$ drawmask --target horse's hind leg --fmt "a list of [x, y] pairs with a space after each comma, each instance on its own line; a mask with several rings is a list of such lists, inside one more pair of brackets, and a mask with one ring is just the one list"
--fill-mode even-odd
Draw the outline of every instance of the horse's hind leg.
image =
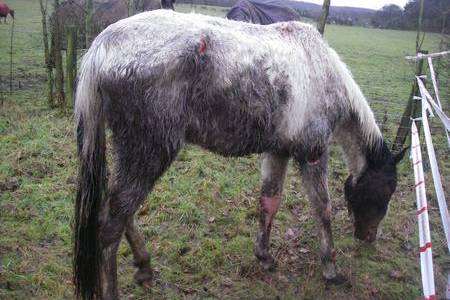
[[321, 259], [323, 271], [323, 276], [328, 283], [341, 283], [344, 279], [337, 274], [335, 264], [335, 254], [332, 235], [331, 224], [331, 207], [328, 190], [327, 175], [327, 164], [328, 156], [326, 152], [320, 156], [319, 160], [312, 163], [310, 162], [306, 162], [303, 158], [299, 160], [300, 164], [300, 169], [302, 173], [302, 177], [307, 194], [313, 208], [319, 228]]
[[[117, 165], [115, 169], [108, 199], [103, 208], [102, 212], [100, 237], [103, 250], [102, 255], [103, 271], [102, 269], [103, 299], [118, 299], [116, 254], [121, 238], [127, 226], [137, 210], [144, 200], [156, 181], [162, 174], [176, 156], [180, 143], [176, 143], [169, 145], [142, 145], [149, 140], [145, 137], [122, 138], [114, 137], [115, 141], [117, 156]], [[132, 246], [135, 250], [142, 249], [143, 241], [135, 238], [141, 236], [135, 231], [128, 232], [130, 236], [134, 237]], [[146, 267], [151, 268], [145, 262], [145, 256], [138, 256]]]
[[269, 243], [272, 224], [273, 219], [278, 209], [281, 200], [283, 185], [287, 167], [288, 157], [281, 156], [273, 154], [265, 153], [262, 159], [262, 188], [260, 200], [260, 227], [255, 246], [255, 255], [259, 260], [264, 269], [272, 269], [274, 266], [274, 260], [269, 251]]
[[145, 240], [143, 234], [139, 230], [135, 222], [135, 217], [133, 216], [129, 218], [129, 219], [126, 225], [125, 235], [127, 240], [130, 245], [133, 254], [134, 260], [134, 264], [138, 269], [134, 277], [137, 283], [142, 285], [146, 285], [150, 284], [153, 276], [153, 274], [150, 263], [150, 255], [146, 248], [145, 244]]

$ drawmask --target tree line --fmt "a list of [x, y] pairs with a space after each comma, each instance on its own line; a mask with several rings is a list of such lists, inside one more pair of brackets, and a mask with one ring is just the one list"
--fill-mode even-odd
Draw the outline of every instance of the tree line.
[[[411, 0], [402, 8], [394, 4], [386, 5], [375, 13], [371, 20], [371, 25], [378, 28], [384, 28], [408, 30], [413, 30], [417, 29], [418, 19], [420, 8], [420, 0]], [[450, 33], [450, 0], [424, 0], [424, 8], [422, 28], [425, 31], [435, 32]]]

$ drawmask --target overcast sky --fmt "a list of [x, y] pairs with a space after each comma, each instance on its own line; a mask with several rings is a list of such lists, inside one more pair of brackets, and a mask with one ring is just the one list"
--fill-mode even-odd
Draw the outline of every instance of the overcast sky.
[[[331, 0], [331, 5], [334, 6], [340, 6], [361, 7], [375, 9], [379, 9], [383, 7], [384, 5], [389, 4], [395, 4], [401, 7], [405, 7], [403, 6], [409, 1], [407, 0]], [[301, 0], [301, 1], [314, 3], [321, 4], [323, 3], [323, 0]]]

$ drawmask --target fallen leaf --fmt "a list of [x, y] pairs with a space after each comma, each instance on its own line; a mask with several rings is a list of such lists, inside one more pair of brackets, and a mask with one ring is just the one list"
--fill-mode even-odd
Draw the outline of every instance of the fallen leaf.
[[403, 277], [402, 273], [398, 270], [392, 270], [389, 275], [390, 278], [397, 279], [401, 279]]
[[285, 234], [285, 236], [287, 239], [291, 239], [295, 237], [295, 233], [293, 229], [291, 228], [287, 229], [287, 230]]
[[222, 282], [222, 285], [226, 287], [230, 287], [233, 286], [233, 283], [231, 279], [229, 278], [224, 278]]

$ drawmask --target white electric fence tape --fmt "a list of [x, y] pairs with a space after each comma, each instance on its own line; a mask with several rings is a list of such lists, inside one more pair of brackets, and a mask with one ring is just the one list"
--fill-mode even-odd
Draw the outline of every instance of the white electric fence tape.
[[[433, 145], [428, 120], [428, 112], [432, 118], [433, 114], [432, 107], [443, 123], [448, 145], [450, 148], [450, 140], [448, 132], [450, 129], [450, 120], [442, 110], [442, 107], [440, 102], [438, 89], [431, 57], [428, 57], [428, 62], [429, 66], [436, 98], [436, 103], [430, 94], [426, 89], [422, 81], [422, 77], [417, 77], [416, 76], [422, 101], [422, 118], [425, 139], [432, 172], [433, 180], [444, 230], [449, 254], [450, 252], [450, 218], [440, 176]], [[447, 268], [447, 285], [445, 291], [446, 299], [450, 299], [450, 270]], [[412, 125], [416, 128], [414, 120]], [[426, 290], [424, 284], [424, 294]], [[411, 129], [417, 132], [417, 129]], [[416, 137], [418, 143], [418, 134]], [[420, 143], [418, 148], [420, 149]], [[450, 266], [445, 266], [449, 268]], [[424, 272], [422, 268], [422, 273]]]
[[[426, 101], [427, 106], [431, 105], [434, 109], [437, 115], [438, 115], [442, 122], [445, 128], [445, 130], [450, 131], [450, 120], [445, 114], [439, 106], [435, 103], [433, 99], [429, 93], [426, 89], [423, 83], [420, 78], [421, 77], [416, 77], [418, 81], [419, 89], [424, 94]], [[433, 113], [430, 108], [430, 114], [433, 115]]]
[[437, 163], [436, 157], [432, 141], [427, 115], [427, 111], [431, 111], [430, 105], [428, 103], [431, 97], [426, 90], [424, 85], [421, 79], [417, 77], [418, 84], [422, 99], [422, 120], [423, 128], [427, 149], [433, 179], [440, 212], [442, 222], [447, 244], [448, 250], [450, 253], [450, 217], [441, 180], [441, 178]]
[[[432, 58], [430, 57], [428, 57], [428, 62], [432, 79], [433, 86], [435, 94], [437, 105], [438, 105], [440, 110], [442, 110], [442, 105], [440, 101], [440, 98], [439, 91], [433, 65]], [[447, 139], [449, 142], [449, 147], [450, 145], [450, 141], [448, 133], [449, 128], [444, 128], [446, 129], [445, 133], [446, 132]]]
[[417, 206], [417, 213], [419, 229], [419, 245], [421, 272], [424, 297], [430, 300], [435, 299], [435, 292], [434, 277], [432, 257], [432, 245], [430, 236], [428, 212], [423, 168], [420, 144], [417, 128], [413, 119], [412, 124], [411, 138], [412, 137], [411, 143], [412, 149], [411, 148], [413, 166], [415, 179], [415, 186]]

